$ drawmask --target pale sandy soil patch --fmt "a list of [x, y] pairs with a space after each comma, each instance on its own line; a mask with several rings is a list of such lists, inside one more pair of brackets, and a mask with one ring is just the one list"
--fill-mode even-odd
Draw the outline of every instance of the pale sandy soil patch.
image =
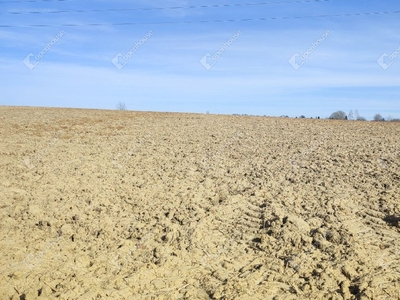
[[0, 252], [0, 299], [400, 299], [400, 127], [398, 123], [388, 123], [287, 119], [278, 118], [66, 109], [0, 107]]

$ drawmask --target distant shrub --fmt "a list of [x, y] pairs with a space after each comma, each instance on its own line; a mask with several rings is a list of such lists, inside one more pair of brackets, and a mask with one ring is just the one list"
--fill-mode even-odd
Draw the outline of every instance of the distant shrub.
[[305, 116], [303, 115], [301, 115], [300, 118], [305, 118]]
[[375, 114], [374, 119], [373, 117], [374, 121], [385, 121], [385, 119], [379, 114]]
[[359, 121], [366, 121], [366, 118], [362, 117], [363, 116], [358, 116], [356, 120]]
[[345, 112], [343, 111], [337, 111], [333, 113], [332, 113], [329, 118], [329, 119], [342, 120], [347, 120], [347, 117]]
[[121, 102], [120, 101], [117, 105], [117, 110], [126, 110], [126, 107], [125, 103]]
[[400, 119], [394, 118], [396, 119], [392, 119], [389, 121], [394, 122], [400, 122]]

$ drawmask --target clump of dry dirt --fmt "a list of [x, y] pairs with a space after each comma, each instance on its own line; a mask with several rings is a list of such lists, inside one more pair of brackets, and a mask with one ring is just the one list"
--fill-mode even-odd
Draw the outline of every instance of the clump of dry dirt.
[[400, 299], [400, 126], [395, 123], [288, 119], [257, 117], [89, 110], [0, 107], [0, 201], [1, 207], [0, 230], [0, 299], [380, 299]]

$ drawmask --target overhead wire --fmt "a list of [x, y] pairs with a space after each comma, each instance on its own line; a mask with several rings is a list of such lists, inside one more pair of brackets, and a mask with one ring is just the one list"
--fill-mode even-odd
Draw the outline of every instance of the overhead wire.
[[152, 25], [175, 24], [184, 24], [207, 23], [222, 23], [237, 22], [260, 21], [282, 20], [291, 19], [297, 19], [320, 18], [341, 17], [364, 16], [376, 15], [399, 14], [400, 11], [383, 11], [381, 12], [369, 12], [355, 13], [333, 14], [318, 15], [298, 16], [269, 17], [255, 18], [229, 19], [212, 20], [172, 21], [144, 22], [132, 22], [110, 23], [82, 23], [50, 24], [36, 24], [18, 25], [14, 25], [0, 24], [0, 28], [13, 28], [36, 27], [69, 27], [92, 26], [121, 26], [144, 25]]
[[[244, 3], [230, 3], [222, 4], [200, 5], [177, 6], [167, 7], [161, 7], [139, 8], [134, 8], [140, 10], [164, 9], [179, 9], [202, 8], [226, 7], [237, 6], [261, 5], [278, 4], [285, 4], [298, 3], [321, 2], [329, 2], [333, 0], [286, 0], [284, 1], [272, 1], [266, 2]], [[54, 2], [67, 2], [71, 0], [11, 0], [9, 1], [0, 1], [0, 4], [9, 3], [32, 3], [45, 2], [49, 3]]]
[[[142, 25], [182, 24], [207, 23], [243, 22], [252, 21], [263, 21], [274, 20], [297, 19], [316, 18], [339, 17], [344, 17], [370, 15], [396, 14], [400, 11], [382, 11], [380, 12], [370, 12], [354, 13], [298, 16], [267, 17], [255, 18], [228, 19], [210, 20], [192, 20], [170, 21], [144, 22], [131, 22], [109, 23], [77, 23], [55, 24], [37, 24], [15, 25], [0, 24], [0, 28], [36, 27], [68, 27], [91, 26], [119, 26]], [[165, 7], [131, 8], [113, 8], [99, 9], [67, 10], [45, 9], [20, 9], [10, 10], [7, 12], [0, 13], [0, 15], [10, 14], [14, 15], [23, 14], [48, 14], [71, 13], [104, 12], [119, 12], [128, 11], [151, 10], [163, 10], [186, 9], [220, 8], [235, 7], [241, 7], [261, 5], [282, 4], [328, 2], [333, 0], [287, 0], [285, 1], [275, 1], [263, 2], [241, 3], [220, 4], [202, 5], [175, 6]], [[71, 0], [10, 0], [6, 1], [0, 1], [0, 4], [7, 3], [31, 3], [44, 2], [48, 3], [55, 2], [67, 2]]]
[[[165, 7], [129, 8], [117, 8], [95, 9], [83, 9], [69, 10], [47, 9], [18, 9], [10, 10], [6, 12], [0, 12], [0, 15], [11, 14], [17, 15], [20, 14], [48, 14], [71, 13], [112, 12], [137, 11], [165, 10], [188, 9], [198, 9], [217, 8], [240, 7], [245, 7], [262, 5], [283, 4], [308, 3], [325, 2], [329, 2], [333, 0], [291, 0], [280, 2], [276, 1], [264, 2], [242, 3], [219, 4], [203, 5], [176, 6]], [[32, 0], [26, 2], [37, 2]], [[22, 1], [14, 1], [17, 2], [24, 2]], [[2, 4], [7, 2], [0, 2]], [[61, 1], [66, 1], [64, 0], [58, 0]]]
[[10, 0], [8, 1], [0, 1], [0, 4], [7, 3], [30, 3], [47, 2], [66, 2], [71, 0]]

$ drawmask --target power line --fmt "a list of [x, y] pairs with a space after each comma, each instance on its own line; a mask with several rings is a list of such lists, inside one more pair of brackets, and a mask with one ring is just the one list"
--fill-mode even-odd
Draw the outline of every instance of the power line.
[[184, 24], [207, 23], [223, 23], [236, 22], [259, 21], [284, 20], [291, 19], [301, 19], [318, 18], [341, 17], [364, 16], [379, 15], [392, 14], [396, 14], [400, 13], [400, 11], [385, 11], [381, 12], [374, 12], [352, 13], [341, 14], [321, 15], [299, 16], [270, 17], [260, 18], [248, 18], [236, 19], [214, 20], [205, 20], [183, 21], [172, 21], [150, 22], [134, 22], [112, 23], [97, 23], [75, 24], [39, 24], [17, 25], [1, 25], [0, 23], [0, 28], [15, 28], [38, 27], [70, 27], [93, 26], [121, 26], [144, 25], [152, 25], [175, 24]]
[[7, 3], [29, 3], [46, 2], [66, 2], [70, 0], [11, 0], [9, 1], [0, 1], [0, 4]]
[[[0, 13], [0, 15], [11, 14], [17, 15], [20, 14], [39, 14], [50, 13], [54, 14], [63, 13], [75, 13], [98, 12], [113, 12], [136, 11], [165, 10], [188, 9], [197, 9], [216, 8], [239, 7], [245, 7], [261, 5], [282, 4], [308, 3], [323, 2], [329, 2], [333, 0], [291, 0], [293, 1], [287, 1], [279, 2], [275, 1], [271, 2], [240, 3], [226, 4], [199, 5], [182, 6], [164, 7], [137, 8], [116, 8], [98, 9], [76, 10], [68, 10], [46, 9], [19, 9], [9, 10], [8, 12]], [[36, 0], [26, 1], [7, 1], [12, 3], [19, 2], [39, 2]], [[58, 1], [67, 1], [65, 0], [55, 0]], [[0, 4], [8, 2], [0, 2]], [[43, 1], [50, 2], [45, 0], [40, 0]]]
[[[265, 2], [253, 3], [245, 3], [223, 4], [201, 5], [180, 6], [166, 7], [141, 8], [134, 8], [134, 10], [149, 10], [170, 9], [180, 9], [203, 8], [217, 8], [221, 7], [244, 6], [258, 5], [281, 4], [301, 3], [318, 2], [328, 2], [333, 0], [294, 0], [296, 1], [290, 0], [292, 1], [280, 1], [282, 2], [276, 1]], [[71, 0], [11, 0], [9, 1], [0, 1], [0, 4], [9, 3], [32, 3], [45, 2], [49, 3], [54, 2], [67, 2]]]

